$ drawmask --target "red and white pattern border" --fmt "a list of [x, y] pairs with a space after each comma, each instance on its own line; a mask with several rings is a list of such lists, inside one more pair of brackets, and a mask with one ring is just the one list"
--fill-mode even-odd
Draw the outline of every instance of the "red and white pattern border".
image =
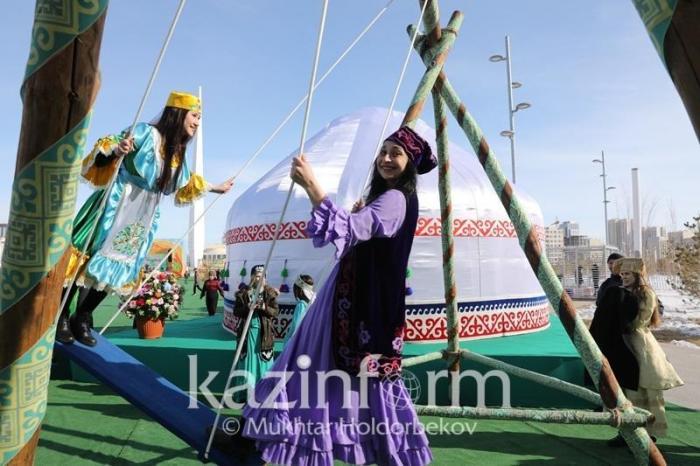
[[[549, 324], [550, 313], [548, 303], [543, 303], [535, 306], [517, 309], [505, 309], [501, 311], [469, 312], [462, 312], [460, 316], [460, 339], [464, 340], [494, 337], [533, 332], [547, 328]], [[425, 316], [406, 316], [406, 331], [404, 339], [406, 342], [423, 343], [430, 343], [443, 342], [447, 340], [447, 325], [445, 313], [433, 314]], [[279, 316], [273, 319], [273, 329], [276, 339], [283, 339], [293, 317], [282, 312]], [[234, 333], [239, 319], [234, 316], [232, 310], [225, 308], [223, 326], [228, 330]]]
[[[453, 237], [506, 238], [513, 238], [517, 236], [513, 224], [508, 220], [487, 220], [453, 219]], [[224, 243], [228, 245], [251, 242], [266, 241], [272, 241], [277, 224], [269, 223], [237, 227], [227, 231], [224, 235]], [[419, 217], [415, 233], [415, 237], [439, 237], [441, 233], [441, 222], [439, 218], [433, 217]], [[306, 231], [307, 222], [302, 220], [297, 222], [287, 222], [282, 224], [278, 240], [304, 239], [308, 238]], [[544, 241], [544, 230], [540, 225], [536, 225], [535, 230], [540, 241]]]

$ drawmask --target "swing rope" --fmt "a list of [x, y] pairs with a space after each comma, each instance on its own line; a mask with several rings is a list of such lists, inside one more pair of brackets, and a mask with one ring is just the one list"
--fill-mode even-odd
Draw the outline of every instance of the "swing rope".
[[[397, 99], [413, 50], [420, 28], [422, 24], [428, 1], [424, 1], [421, 10], [420, 15], [417, 22], [417, 26], [412, 36], [397, 84], [392, 98], [390, 106], [387, 112], [377, 144], [374, 152], [375, 158], [378, 153], [384, 141], [384, 138], [388, 124], [394, 109]], [[374, 158], [363, 184], [363, 193], [367, 190], [374, 167]]]
[[[235, 355], [230, 369], [222, 396], [222, 401], [217, 405], [215, 421], [210, 433], [203, 458], [207, 460], [221, 415], [221, 410], [232, 380], [232, 375], [239, 361], [243, 346], [246, 339], [256, 304], [266, 282], [264, 275], [256, 287], [249, 305], [247, 317], [240, 338], [237, 342]], [[305, 113], [300, 140], [299, 155], [303, 154], [305, 140], [308, 128], [308, 122], [312, 104], [319, 60], [327, 15], [328, 0], [323, 0], [322, 11], [310, 81]], [[275, 229], [275, 233], [263, 269], [263, 274], [267, 271], [271, 257], [275, 247], [289, 202], [295, 186], [294, 180], [292, 181], [289, 188], [283, 209]]]
[[[141, 100], [133, 122], [127, 133], [127, 138], [132, 134], [135, 126], [139, 119], [146, 101], [150, 94], [152, 87], [169, 44], [186, 2], [186, 0], [180, 0], [179, 4], [151, 74], [146, 88]], [[79, 252], [79, 260], [85, 255], [86, 251], [91, 245], [99, 220], [104, 212], [109, 194], [118, 176], [123, 157], [120, 157], [109, 183], [104, 190], [104, 195], [97, 210], [100, 214], [92, 225], [86, 240], [81, 248]], [[71, 277], [69, 285], [66, 289], [66, 293], [61, 302], [56, 318], [57, 322], [64, 309], [71, 294], [71, 290], [83, 265], [79, 263]]]
[[[314, 85], [313, 90], [315, 91], [318, 87], [334, 70], [337, 66], [383, 15], [395, 0], [389, 0], [387, 3], [349, 45], [318, 81]], [[247, 161], [244, 165], [232, 178], [234, 180], [241, 175], [244, 171], [263, 151], [274, 139], [307, 100], [309, 96], [307, 93], [289, 113], [265, 141]], [[155, 267], [153, 271], [143, 280], [140, 283], [125, 300], [119, 308], [101, 329], [99, 333], [102, 335], [123, 311], [133, 297], [141, 288], [145, 283], [155, 275], [173, 252], [172, 248]], [[198, 222], [203, 219], [207, 212], [224, 196], [220, 193], [192, 223], [182, 236], [176, 242], [176, 246], [181, 246], [183, 241], [195, 227]]]

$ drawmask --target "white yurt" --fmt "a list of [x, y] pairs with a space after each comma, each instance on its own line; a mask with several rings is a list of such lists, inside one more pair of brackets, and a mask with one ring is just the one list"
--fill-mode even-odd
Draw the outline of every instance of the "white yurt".
[[[455, 245], [454, 260], [462, 339], [487, 338], [545, 330], [549, 325], [548, 302], [518, 243], [514, 228], [474, 154], [450, 142], [449, 146]], [[235, 291], [241, 281], [248, 282], [250, 267], [265, 262], [290, 184], [289, 169], [295, 150], [236, 199], [228, 214], [225, 238], [229, 275], [226, 279], [224, 327], [233, 332], [238, 322], [232, 311]], [[447, 333], [443, 283], [438, 169], [419, 177], [419, 217], [407, 273], [406, 317], [407, 321], [406, 339], [410, 342], [437, 342], [446, 340]], [[385, 108], [365, 108], [334, 120], [305, 143], [305, 154], [327, 194], [340, 206], [349, 209], [360, 196], [372, 162], [387, 112]], [[310, 202], [303, 189], [296, 186], [293, 192], [270, 263], [267, 278], [270, 285], [283, 290], [291, 287], [297, 274], [303, 273], [313, 276], [318, 291], [335, 263], [333, 245], [316, 250], [304, 231], [311, 209]], [[276, 338], [283, 338], [292, 316], [294, 298], [292, 291], [280, 293], [280, 314], [275, 323]], [[539, 205], [518, 189], [517, 194], [544, 242], [543, 218]], [[420, 119], [414, 128], [435, 147], [435, 131]], [[394, 111], [389, 123], [387, 134], [400, 125], [404, 114]]]

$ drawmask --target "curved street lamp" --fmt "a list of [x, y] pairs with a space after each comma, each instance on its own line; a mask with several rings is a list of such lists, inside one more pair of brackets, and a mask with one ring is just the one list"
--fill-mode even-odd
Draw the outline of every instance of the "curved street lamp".
[[509, 36], [505, 36], [506, 56], [498, 54], [490, 56], [488, 60], [494, 63], [505, 61], [507, 65], [507, 84], [508, 98], [509, 120], [510, 123], [509, 130], [505, 130], [500, 133], [501, 136], [510, 138], [511, 154], [512, 178], [512, 183], [516, 184], [515, 151], [515, 134], [514, 115], [516, 112], [530, 108], [531, 104], [527, 102], [518, 103], [514, 108], [512, 90], [522, 87], [522, 83], [516, 81], [512, 81], [510, 43]]
[[608, 223], [608, 217], [607, 206], [609, 202], [607, 198], [607, 191], [617, 189], [613, 186], [608, 187], [606, 181], [607, 176], [606, 173], [605, 162], [605, 158], [604, 151], [601, 151], [601, 158], [592, 160], [593, 163], [600, 163], [602, 168], [602, 173], [600, 176], [603, 182], [603, 198], [604, 210], [605, 232], [605, 245], [609, 244]]

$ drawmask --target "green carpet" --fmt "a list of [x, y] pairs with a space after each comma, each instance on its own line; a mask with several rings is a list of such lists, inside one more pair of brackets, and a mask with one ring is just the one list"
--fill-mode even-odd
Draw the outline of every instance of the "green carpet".
[[[217, 316], [207, 317], [203, 300], [186, 293], [180, 318], [166, 323], [164, 338], [156, 340], [140, 340], [125, 315], [119, 316], [106, 333], [112, 342], [184, 390], [190, 390], [190, 373], [194, 373], [196, 363], [197, 382], [207, 380], [211, 371], [219, 374], [208, 383], [208, 388], [215, 393], [223, 392], [226, 374], [230, 368], [235, 348], [234, 336], [222, 328], [222, 299]], [[493, 357], [511, 364], [574, 383], [582, 385], [584, 369], [579, 357], [558, 319], [552, 315], [550, 328], [535, 333], [462, 342], [462, 347], [487, 356]], [[517, 378], [510, 378], [510, 401], [513, 406], [588, 408], [592, 407], [578, 398]], [[57, 358], [53, 378], [66, 378], [82, 382], [95, 382], [95, 379], [77, 366]], [[438, 373], [446, 368], [444, 361], [437, 360], [409, 368], [421, 387], [428, 387], [428, 372]], [[476, 405], [477, 382], [473, 377], [465, 376], [460, 383], [460, 402], [464, 405]], [[445, 349], [445, 343], [407, 343], [404, 348], [404, 358]], [[96, 328], [100, 328], [118, 308], [118, 301], [113, 297], [107, 299], [94, 313]], [[503, 402], [502, 386], [496, 377], [488, 379], [485, 404], [499, 407]], [[439, 378], [435, 388], [437, 404], [449, 404], [447, 376]], [[487, 374], [491, 369], [475, 363], [462, 361], [462, 370], [474, 370], [481, 375]], [[417, 403], [428, 404], [428, 390], [422, 390]], [[278, 353], [282, 350], [282, 343], [277, 341], [275, 348]], [[190, 282], [185, 285], [185, 289], [192, 289]]]
[[[43, 426], [35, 463], [40, 466], [67, 464], [79, 466], [96, 465], [191, 465], [200, 464], [190, 448], [158, 424], [148, 419], [121, 398], [100, 385], [53, 380], [49, 387], [49, 405]], [[508, 421], [468, 421], [444, 418], [442, 422], [448, 425], [468, 422], [473, 434], [450, 435], [446, 433], [430, 435], [430, 444], [435, 459], [433, 464], [440, 466], [472, 464], [507, 465], [538, 464], [544, 463], [578, 465], [631, 464], [632, 456], [623, 449], [613, 449], [606, 446], [603, 441], [615, 435], [613, 428], [596, 426], [578, 426]], [[660, 447], [670, 465], [700, 465], [700, 412], [671, 405], [668, 409], [670, 436], [659, 441]], [[424, 424], [441, 422], [438, 417], [421, 417]], [[453, 431], [467, 430], [455, 427]]]
[[[109, 464], [182, 465], [199, 464], [195, 452], [163, 427], [147, 418], [142, 413], [101, 385], [63, 380], [51, 380], [49, 388], [49, 403], [36, 458], [36, 465], [86, 465]], [[631, 456], [623, 449], [610, 449], [603, 442], [616, 434], [612, 428], [596, 426], [576, 426], [508, 421], [471, 421], [443, 419], [443, 424], [452, 425], [459, 423], [454, 429], [464, 431], [467, 424], [474, 434], [451, 435], [446, 433], [430, 435], [430, 442], [436, 465], [488, 464], [493, 465], [537, 464], [631, 464]], [[199, 373], [206, 374], [206, 370], [226, 371], [230, 365], [234, 346], [231, 335], [220, 327], [220, 315], [207, 319], [203, 301], [187, 295], [180, 318], [166, 325], [166, 339], [145, 341], [136, 339], [130, 320], [123, 316], [118, 317], [107, 335], [128, 351], [163, 351], [150, 355], [163, 361], [159, 370], [166, 371], [173, 361], [195, 347], [203, 361], [207, 360], [198, 340], [207, 338], [207, 347], [215, 354], [212, 365], [200, 364]], [[508, 361], [516, 364], [537, 357], [540, 372], [579, 377], [581, 365], [559, 322], [554, 317], [551, 328], [541, 333], [463, 343], [463, 347], [488, 355], [508, 355]], [[700, 464], [700, 412], [673, 406], [668, 408], [670, 437], [660, 440], [659, 445], [670, 464]], [[95, 323], [98, 328], [116, 311], [117, 300], [109, 297], [95, 313]], [[513, 390], [528, 395], [537, 407], [548, 395], [538, 386], [518, 386], [514, 379]], [[421, 353], [439, 349], [440, 345], [406, 345]], [[438, 417], [421, 417], [424, 425], [441, 423]], [[53, 377], [60, 374], [55, 367]], [[178, 346], [183, 351], [178, 357]]]

